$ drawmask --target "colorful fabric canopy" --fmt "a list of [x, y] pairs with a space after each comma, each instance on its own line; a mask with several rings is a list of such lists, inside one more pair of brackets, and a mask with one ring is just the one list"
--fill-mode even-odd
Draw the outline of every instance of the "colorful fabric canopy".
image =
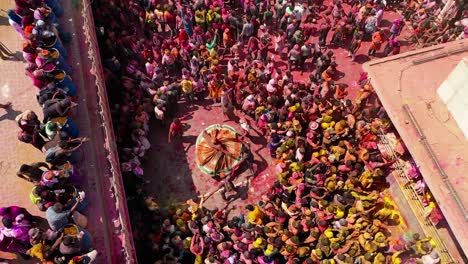
[[196, 162], [198, 166], [204, 173], [222, 178], [230, 172], [232, 168], [239, 164], [242, 158], [242, 144], [237, 137], [236, 132], [232, 127], [225, 125], [215, 124], [208, 127], [198, 136], [196, 144]]

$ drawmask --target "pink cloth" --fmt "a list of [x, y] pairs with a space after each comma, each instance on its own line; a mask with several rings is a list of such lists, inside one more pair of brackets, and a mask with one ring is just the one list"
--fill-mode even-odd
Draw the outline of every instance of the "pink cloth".
[[23, 58], [28, 62], [35, 63], [35, 60], [37, 55], [32, 53], [28, 53], [23, 51]]

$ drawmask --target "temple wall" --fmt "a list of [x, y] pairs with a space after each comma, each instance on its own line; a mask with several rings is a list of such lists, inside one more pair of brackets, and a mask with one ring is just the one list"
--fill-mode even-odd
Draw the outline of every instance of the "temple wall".
[[80, 12], [81, 18], [81, 23], [83, 35], [80, 41], [82, 59], [89, 65], [81, 65], [85, 80], [87, 108], [93, 110], [89, 121], [91, 128], [94, 147], [98, 159], [95, 165], [99, 167], [99, 171], [103, 174], [96, 176], [103, 197], [105, 212], [107, 220], [106, 227], [102, 229], [108, 232], [111, 238], [110, 247], [111, 255], [107, 257], [107, 263], [137, 263], [126, 199], [112, 124], [104, 77], [96, 35], [90, 0], [84, 0], [79, 2], [74, 2], [75, 8]]

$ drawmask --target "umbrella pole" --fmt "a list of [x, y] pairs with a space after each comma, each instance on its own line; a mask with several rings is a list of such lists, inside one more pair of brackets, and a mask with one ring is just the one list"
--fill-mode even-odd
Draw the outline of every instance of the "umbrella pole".
[[230, 176], [226, 176], [226, 178], [224, 179], [222, 184], [216, 189], [212, 191], [198, 196], [198, 197], [204, 201], [205, 201], [211, 197], [216, 193], [220, 191], [221, 189], [225, 188], [226, 181], [231, 178], [227, 178], [229, 177], [232, 177], [232, 173]]
[[217, 192], [221, 190], [223, 187], [224, 189], [224, 184], [222, 185], [216, 189], [212, 191], [198, 196], [198, 197], [203, 200], [201, 201], [205, 201], [207, 200]]

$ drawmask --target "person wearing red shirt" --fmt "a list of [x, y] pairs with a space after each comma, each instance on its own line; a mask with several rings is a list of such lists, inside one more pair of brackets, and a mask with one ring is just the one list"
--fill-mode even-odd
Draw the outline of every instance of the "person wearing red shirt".
[[169, 6], [164, 13], [164, 19], [168, 26], [169, 26], [171, 33], [171, 37], [177, 34], [176, 25], [177, 17], [175, 13], [173, 12], [173, 8]]
[[168, 143], [172, 143], [170, 142], [174, 139], [178, 139], [182, 138], [183, 130], [183, 125], [180, 120], [179, 118], [175, 118], [171, 124], [170, 125], [168, 137]]

